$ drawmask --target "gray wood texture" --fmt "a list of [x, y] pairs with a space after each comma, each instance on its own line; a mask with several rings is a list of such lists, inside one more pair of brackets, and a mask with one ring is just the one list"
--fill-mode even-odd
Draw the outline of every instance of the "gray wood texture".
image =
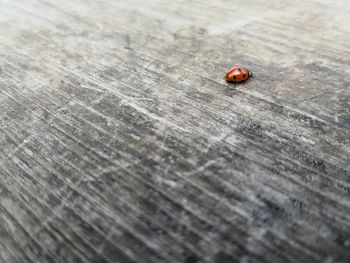
[[[346, 0], [297, 0], [293, 1], [271, 0], [231, 1], [102, 0], [98, 1], [0, 0], [0, 262], [165, 262], [195, 263], [200, 262], [350, 262], [350, 2]], [[233, 64], [242, 64], [254, 72], [254, 78], [237, 86], [225, 83], [223, 75]]]

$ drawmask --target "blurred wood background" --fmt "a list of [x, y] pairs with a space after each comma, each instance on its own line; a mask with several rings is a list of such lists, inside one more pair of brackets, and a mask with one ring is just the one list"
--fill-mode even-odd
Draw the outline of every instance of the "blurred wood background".
[[[207, 262], [350, 262], [350, 1], [310, 0], [193, 1], [137, 0], [120, 1], [106, 0], [97, 1], [0, 0], [0, 262], [182, 262], [186, 263]], [[228, 85], [222, 77], [233, 64], [244, 65], [254, 72], [254, 78], [240, 85]]]

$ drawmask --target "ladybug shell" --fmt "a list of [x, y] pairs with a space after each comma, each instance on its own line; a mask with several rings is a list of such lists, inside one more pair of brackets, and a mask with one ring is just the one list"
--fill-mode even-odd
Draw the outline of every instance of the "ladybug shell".
[[225, 76], [225, 80], [228, 82], [237, 83], [244, 81], [248, 79], [250, 75], [249, 71], [245, 68], [241, 66], [234, 66], [227, 72]]

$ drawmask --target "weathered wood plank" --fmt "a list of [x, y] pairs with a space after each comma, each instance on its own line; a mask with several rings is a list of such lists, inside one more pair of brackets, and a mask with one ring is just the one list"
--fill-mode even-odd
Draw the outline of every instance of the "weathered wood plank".
[[[350, 174], [349, 35], [350, 5], [344, 1], [332, 2], [328, 0], [283, 2], [278, 0], [269, 1], [229, 2], [218, 0], [207, 3], [196, 1], [97, 1], [62, 1], [30, 0], [25, 2], [0, 0], [0, 202], [0, 261], [7, 262], [285, 262], [347, 262], [350, 257]], [[255, 78], [239, 86], [227, 85], [222, 78], [225, 71], [234, 63], [244, 64], [254, 72]]]

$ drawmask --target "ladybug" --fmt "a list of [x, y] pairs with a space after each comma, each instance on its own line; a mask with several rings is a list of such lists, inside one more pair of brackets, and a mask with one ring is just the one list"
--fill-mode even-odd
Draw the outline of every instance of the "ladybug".
[[234, 66], [226, 73], [225, 78], [225, 80], [228, 82], [234, 83], [238, 83], [242, 82], [246, 80], [250, 77], [252, 77], [252, 73], [247, 69], [245, 67], [239, 66]]

